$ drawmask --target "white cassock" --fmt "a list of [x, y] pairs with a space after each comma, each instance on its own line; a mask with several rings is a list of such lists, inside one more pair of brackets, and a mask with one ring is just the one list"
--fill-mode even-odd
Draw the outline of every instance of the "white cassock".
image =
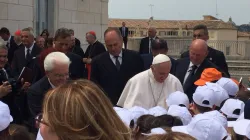
[[119, 106], [121, 106], [125, 108], [131, 108], [134, 106], [138, 106], [142, 107], [146, 109], [149, 109], [156, 106], [160, 106], [166, 108], [167, 110], [167, 107], [166, 100], [170, 93], [172, 93], [176, 91], [179, 91], [183, 92], [183, 88], [180, 82], [174, 75], [170, 74], [168, 76], [163, 83], [160, 83], [156, 81], [154, 77], [151, 69], [150, 69], [136, 75], [129, 80], [126, 85], [123, 91], [117, 104]]

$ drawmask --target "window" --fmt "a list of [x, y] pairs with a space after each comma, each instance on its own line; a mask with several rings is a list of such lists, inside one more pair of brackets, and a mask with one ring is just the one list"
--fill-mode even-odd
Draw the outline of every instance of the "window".
[[167, 36], [178, 36], [178, 31], [167, 31]]
[[193, 36], [193, 32], [192, 31], [188, 31], [187, 34], [187, 36]]
[[187, 36], [187, 32], [185, 31], [183, 31], [183, 35], [184, 37]]
[[159, 34], [159, 36], [166, 36], [166, 32], [164, 31], [160, 31]]

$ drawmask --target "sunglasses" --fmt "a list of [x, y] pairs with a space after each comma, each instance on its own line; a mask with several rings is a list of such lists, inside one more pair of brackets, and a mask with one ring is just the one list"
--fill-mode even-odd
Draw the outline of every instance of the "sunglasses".
[[43, 114], [42, 113], [38, 114], [35, 118], [35, 127], [39, 129], [41, 124], [41, 123], [45, 125], [50, 126], [45, 122], [44, 122], [43, 118]]

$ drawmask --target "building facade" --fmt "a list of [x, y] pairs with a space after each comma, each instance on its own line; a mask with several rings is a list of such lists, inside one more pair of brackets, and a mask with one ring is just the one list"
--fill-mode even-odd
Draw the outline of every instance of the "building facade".
[[0, 0], [0, 10], [1, 8], [0, 17], [0, 23], [1, 27], [7, 27], [12, 33], [18, 29], [22, 29], [28, 27], [32, 27], [36, 35], [39, 35], [43, 29], [48, 29], [52, 37], [57, 28], [64, 27], [74, 29], [76, 37], [83, 41], [85, 40], [85, 33], [91, 30], [95, 31], [98, 39], [103, 40], [103, 33], [108, 26], [108, 0]]

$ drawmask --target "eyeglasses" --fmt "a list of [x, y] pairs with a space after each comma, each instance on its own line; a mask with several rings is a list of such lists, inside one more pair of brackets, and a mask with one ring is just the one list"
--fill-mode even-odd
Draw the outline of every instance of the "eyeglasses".
[[45, 122], [44, 122], [43, 118], [43, 114], [42, 113], [38, 114], [35, 118], [35, 127], [38, 128], [39, 128], [41, 123], [45, 125], [50, 126]]

